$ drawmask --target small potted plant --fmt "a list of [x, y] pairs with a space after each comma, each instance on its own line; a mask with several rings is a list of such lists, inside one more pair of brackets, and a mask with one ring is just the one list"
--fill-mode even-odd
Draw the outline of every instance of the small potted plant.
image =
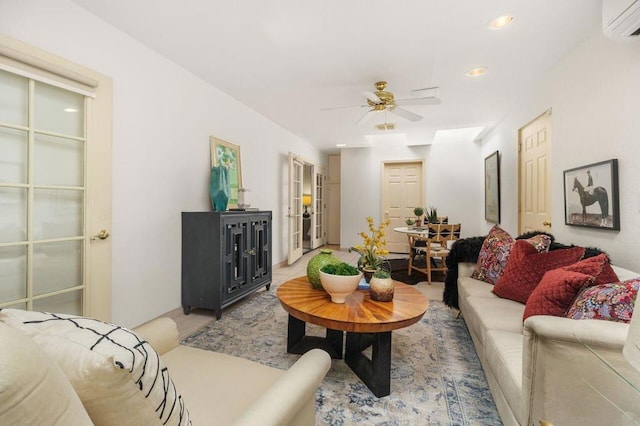
[[333, 303], [344, 303], [346, 298], [357, 289], [363, 274], [355, 267], [344, 262], [336, 264], [331, 264], [323, 266], [320, 270], [320, 280], [323, 288], [330, 296]]
[[359, 244], [349, 248], [349, 252], [354, 251], [361, 255], [358, 261], [358, 268], [364, 272], [366, 282], [369, 283], [374, 272], [386, 262], [385, 256], [389, 253], [386, 249], [385, 229], [389, 224], [388, 220], [382, 221], [377, 228], [371, 216], [366, 218], [369, 232], [360, 232], [359, 234], [363, 241], [363, 244]]
[[424, 208], [420, 207], [415, 207], [413, 211], [416, 216], [416, 226], [421, 226], [422, 222], [422, 217], [424, 214]]
[[431, 207], [430, 206], [428, 215], [427, 217], [428, 223], [433, 224], [435, 224], [439, 222], [437, 213], [437, 209], [435, 207]]
[[375, 301], [386, 302], [393, 300], [394, 286], [393, 281], [389, 272], [383, 269], [379, 269], [374, 274], [370, 282], [370, 298]]
[[405, 222], [408, 225], [406, 226], [410, 226], [414, 225], [414, 220], [410, 218], [407, 218]]

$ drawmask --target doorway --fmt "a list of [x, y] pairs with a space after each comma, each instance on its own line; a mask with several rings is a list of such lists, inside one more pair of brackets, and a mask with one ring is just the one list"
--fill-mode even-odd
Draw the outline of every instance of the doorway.
[[393, 232], [393, 228], [406, 226], [406, 220], [414, 217], [413, 209], [418, 206], [423, 206], [423, 161], [403, 161], [383, 162], [383, 175], [381, 205], [382, 203], [382, 217], [389, 220], [389, 231], [387, 235], [387, 247], [390, 252], [397, 253], [409, 253], [409, 245], [405, 233]]
[[289, 243], [288, 264], [294, 263], [305, 253], [325, 244], [327, 236], [325, 219], [326, 205], [325, 193], [326, 177], [323, 167], [308, 161], [290, 152], [289, 157], [289, 212], [288, 216], [289, 224]]
[[552, 119], [551, 108], [531, 122], [520, 129], [518, 142], [519, 160], [519, 234], [535, 231], [551, 232], [551, 161]]

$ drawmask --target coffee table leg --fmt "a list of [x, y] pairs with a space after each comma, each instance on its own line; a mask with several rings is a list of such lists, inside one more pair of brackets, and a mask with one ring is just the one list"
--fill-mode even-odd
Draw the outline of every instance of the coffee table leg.
[[[377, 397], [382, 397], [390, 394], [391, 343], [391, 332], [371, 333], [360, 333], [348, 332], [346, 337], [345, 360], [346, 363]], [[372, 344], [372, 359], [370, 360], [361, 352]]]
[[325, 338], [317, 336], [309, 336], [305, 335], [306, 329], [306, 322], [289, 315], [288, 324], [287, 349], [287, 353], [303, 354], [314, 348], [319, 348], [325, 350], [333, 359], [341, 359], [343, 348], [343, 332], [331, 329], [327, 329]]

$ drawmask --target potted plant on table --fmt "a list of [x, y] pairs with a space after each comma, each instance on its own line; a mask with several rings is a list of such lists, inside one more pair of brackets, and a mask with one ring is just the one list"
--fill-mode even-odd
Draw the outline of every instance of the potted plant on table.
[[437, 209], [434, 207], [430, 207], [429, 210], [429, 212], [427, 216], [428, 223], [433, 224], [439, 223], [439, 221], [437, 213]]
[[420, 207], [415, 207], [413, 211], [416, 216], [416, 226], [421, 226], [422, 222], [422, 217], [424, 214], [424, 208]]
[[380, 268], [373, 275], [370, 282], [370, 298], [375, 301], [386, 302], [393, 300], [394, 286], [393, 281], [389, 272]]
[[344, 303], [346, 298], [357, 289], [363, 274], [355, 267], [344, 262], [334, 264], [330, 264], [323, 266], [320, 270], [320, 280], [323, 288], [330, 296], [333, 303]]
[[389, 252], [385, 248], [386, 244], [385, 233], [385, 229], [389, 224], [388, 220], [381, 222], [379, 226], [375, 227], [374, 222], [372, 217], [367, 217], [366, 220], [368, 224], [369, 232], [360, 232], [359, 234], [363, 240], [363, 244], [350, 247], [349, 252], [354, 251], [361, 255], [358, 261], [358, 267], [364, 272], [366, 282], [369, 282], [374, 272], [387, 263], [386, 256]]

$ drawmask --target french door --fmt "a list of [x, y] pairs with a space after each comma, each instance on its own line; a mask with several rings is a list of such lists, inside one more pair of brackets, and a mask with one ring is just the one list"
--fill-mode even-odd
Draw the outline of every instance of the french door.
[[326, 177], [323, 168], [313, 165], [313, 181], [314, 185], [313, 198], [313, 208], [311, 214], [311, 225], [313, 229], [311, 249], [314, 249], [325, 244], [327, 238], [325, 212], [326, 203], [325, 196], [326, 193], [325, 188]]
[[302, 161], [296, 157], [293, 153], [289, 153], [289, 203], [288, 210], [289, 234], [289, 241], [288, 262], [289, 266], [302, 257], [303, 253], [303, 199], [302, 201], [303, 192], [304, 166]]
[[[107, 238], [110, 221], [110, 179], [111, 85], [107, 78], [103, 94], [108, 98], [95, 102], [95, 91], [76, 90], [73, 84], [67, 86], [65, 77], [50, 79], [51, 72], [23, 63], [18, 63], [10, 57], [0, 55], [0, 185], [0, 308], [5, 307], [93, 316], [107, 321], [110, 316], [110, 244], [106, 243], [95, 252], [91, 246]], [[34, 48], [28, 53], [45, 60], [52, 59], [60, 65], [61, 60]], [[11, 39], [0, 39], [0, 45], [4, 52], [10, 51]], [[94, 140], [89, 137], [92, 132], [104, 132]], [[47, 66], [47, 62], [38, 62], [38, 66]], [[99, 120], [94, 116], [105, 113]]]

